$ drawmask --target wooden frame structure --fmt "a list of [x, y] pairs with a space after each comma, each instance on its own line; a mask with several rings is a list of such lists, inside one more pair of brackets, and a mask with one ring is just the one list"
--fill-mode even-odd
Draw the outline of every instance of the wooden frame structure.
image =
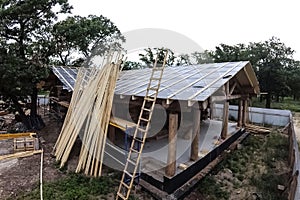
[[[201, 135], [200, 128], [202, 119], [214, 119], [214, 104], [223, 104], [223, 109], [222, 128], [220, 134], [220, 142], [228, 140], [229, 104], [233, 99], [239, 104], [237, 127], [244, 127], [248, 121], [248, 107], [250, 98], [259, 94], [259, 85], [250, 62], [238, 62], [218, 63], [189, 66], [170, 67], [165, 69], [158, 95], [157, 103], [164, 109], [168, 116], [168, 136], [169, 143], [168, 148], [167, 163], [164, 175], [169, 178], [174, 177], [178, 171], [176, 161], [177, 130], [181, 119], [181, 112], [187, 112], [192, 113], [192, 135], [190, 157], [191, 162], [195, 163], [199, 162], [199, 140]], [[147, 85], [146, 80], [150, 78], [151, 69], [143, 69], [141, 70], [133, 70], [122, 72], [117, 83], [114, 96], [114, 107], [119, 107], [126, 106], [131, 108], [130, 116], [118, 115], [119, 113], [115, 111], [115, 116], [130, 121], [136, 119], [143, 102], [143, 98], [146, 93]]]
[[[158, 103], [164, 107], [169, 116], [168, 115], [169, 122], [168, 141], [169, 139], [167, 162], [165, 170], [165, 176], [171, 178], [176, 175], [177, 168], [176, 159], [176, 150], [177, 128], [179, 120], [180, 111], [184, 110], [192, 113], [193, 119], [192, 136], [190, 156], [190, 160], [194, 162], [199, 161], [199, 144], [201, 119], [207, 117], [203, 115], [209, 110], [212, 118], [213, 116], [214, 104], [219, 103], [223, 104], [223, 108], [222, 129], [220, 134], [220, 138], [225, 141], [228, 137], [229, 109], [229, 101], [237, 100], [239, 107], [238, 122], [237, 127], [245, 127], [248, 121], [248, 106], [250, 98], [259, 94], [259, 90], [258, 83], [251, 65], [249, 62], [237, 62], [233, 63], [224, 63], [215, 64], [215, 68], [202, 76], [188, 83], [183, 87], [162, 98], [158, 99]], [[130, 87], [130, 83], [122, 84], [118, 83], [115, 95], [114, 103], [122, 105], [130, 102], [130, 106], [136, 106], [137, 111], [142, 100], [141, 97], [143, 93], [143, 88], [139, 89]], [[183, 100], [185, 103], [183, 108], [181, 103], [179, 108], [178, 100], [180, 100], [180, 93], [190, 89], [193, 86], [219, 71], [221, 71], [220, 75], [195, 92], [191, 95], [187, 95], [186, 99]], [[167, 83], [173, 79], [168, 76], [162, 80], [162, 88], [158, 91], [162, 92], [165, 91], [188, 78], [193, 76], [203, 70], [208, 69], [212, 65], [202, 66], [204, 69], [199, 69], [192, 73], [181, 76], [183, 77], [170, 83]], [[210, 94], [204, 97], [200, 95], [206, 92], [216, 85], [220, 87], [215, 89]], [[134, 83], [138, 87], [143, 87], [143, 83], [139, 84], [140, 80], [148, 76], [144, 75]], [[130, 76], [135, 73], [132, 71]], [[230, 64], [230, 67], [225, 67], [229, 64]], [[222, 85], [218, 83], [222, 81]]]

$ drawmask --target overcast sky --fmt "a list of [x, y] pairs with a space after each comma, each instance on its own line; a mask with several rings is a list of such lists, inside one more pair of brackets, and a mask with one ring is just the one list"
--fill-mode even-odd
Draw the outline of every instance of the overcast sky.
[[153, 0], [149, 1], [135, 0], [105, 0], [69, 0], [70, 4], [74, 6], [73, 14], [84, 16], [91, 14], [99, 15], [101, 14], [110, 19], [123, 32], [129, 31], [142, 28], [160, 28], [167, 29], [178, 32], [197, 42], [203, 49], [213, 50], [215, 46], [223, 43], [231, 45], [239, 43], [257, 42], [267, 40], [273, 36], [280, 38], [282, 42], [296, 51], [294, 58], [300, 61], [300, 28], [299, 24], [300, 18], [300, 1], [296, 0], [287, 0], [283, 1], [273, 0], [189, 0], [182, 1], [174, 0]]

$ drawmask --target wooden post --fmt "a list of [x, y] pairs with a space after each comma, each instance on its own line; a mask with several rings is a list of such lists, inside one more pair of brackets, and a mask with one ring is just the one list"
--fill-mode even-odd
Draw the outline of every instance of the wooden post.
[[228, 116], [229, 112], [229, 103], [230, 102], [226, 101], [224, 103], [223, 113], [223, 117], [222, 128], [221, 137], [222, 139], [226, 139], [227, 138], [228, 128], [228, 118], [229, 114]]
[[175, 175], [176, 169], [176, 152], [177, 134], [178, 118], [178, 114], [169, 114], [169, 137], [168, 142], [169, 140], [168, 149], [167, 166], [165, 172], [166, 176], [171, 177]]
[[238, 121], [237, 126], [240, 127], [242, 126], [242, 121], [243, 107], [243, 100], [241, 99], [239, 100], [238, 111]]
[[193, 140], [191, 146], [191, 154], [190, 159], [194, 161], [196, 161], [198, 159], [199, 145], [200, 129], [201, 115], [201, 111], [198, 109], [193, 109], [193, 129], [192, 136]]
[[243, 102], [243, 120], [242, 125], [245, 126], [247, 124], [248, 120], [248, 99], [244, 99]]
[[213, 103], [210, 103], [210, 119], [212, 120], [214, 118], [214, 114], [215, 110], [214, 112], [215, 106], [215, 102], [211, 102]]
[[[221, 137], [222, 139], [226, 139], [227, 138], [228, 130], [228, 125], [229, 109], [229, 102], [227, 99], [224, 103], [223, 110], [223, 119], [222, 126]], [[227, 82], [225, 86], [225, 94], [227, 98], [229, 95], [229, 82]]]

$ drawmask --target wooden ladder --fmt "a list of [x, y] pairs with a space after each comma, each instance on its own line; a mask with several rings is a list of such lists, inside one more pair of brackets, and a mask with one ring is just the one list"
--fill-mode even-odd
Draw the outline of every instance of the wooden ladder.
[[[161, 82], [162, 77], [166, 62], [168, 51], [166, 52], [162, 66], [157, 66], [158, 55], [154, 64], [149, 82], [147, 88], [143, 103], [141, 109], [139, 117], [138, 122], [135, 129], [131, 145], [128, 152], [128, 155], [123, 173], [117, 193], [116, 200], [122, 199], [127, 200], [129, 197], [132, 186], [136, 177], [137, 169], [139, 168], [140, 160], [142, 152], [146, 139], [149, 127], [153, 112]], [[149, 92], [152, 92], [150, 96]]]

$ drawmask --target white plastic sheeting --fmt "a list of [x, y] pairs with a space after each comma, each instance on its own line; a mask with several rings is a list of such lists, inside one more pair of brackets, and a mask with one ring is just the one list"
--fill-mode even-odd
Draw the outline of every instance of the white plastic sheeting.
[[[260, 108], [254, 107], [249, 107], [249, 121], [253, 123], [258, 123], [263, 125], [265, 124], [279, 126], [284, 126], [288, 124], [289, 123], [291, 111], [287, 110], [271, 109]], [[223, 105], [221, 104], [216, 104], [214, 108], [214, 117], [218, 118], [222, 118], [223, 116]], [[238, 112], [238, 106], [236, 106], [230, 105], [229, 110], [229, 118], [233, 118], [233, 119], [237, 120]]]

